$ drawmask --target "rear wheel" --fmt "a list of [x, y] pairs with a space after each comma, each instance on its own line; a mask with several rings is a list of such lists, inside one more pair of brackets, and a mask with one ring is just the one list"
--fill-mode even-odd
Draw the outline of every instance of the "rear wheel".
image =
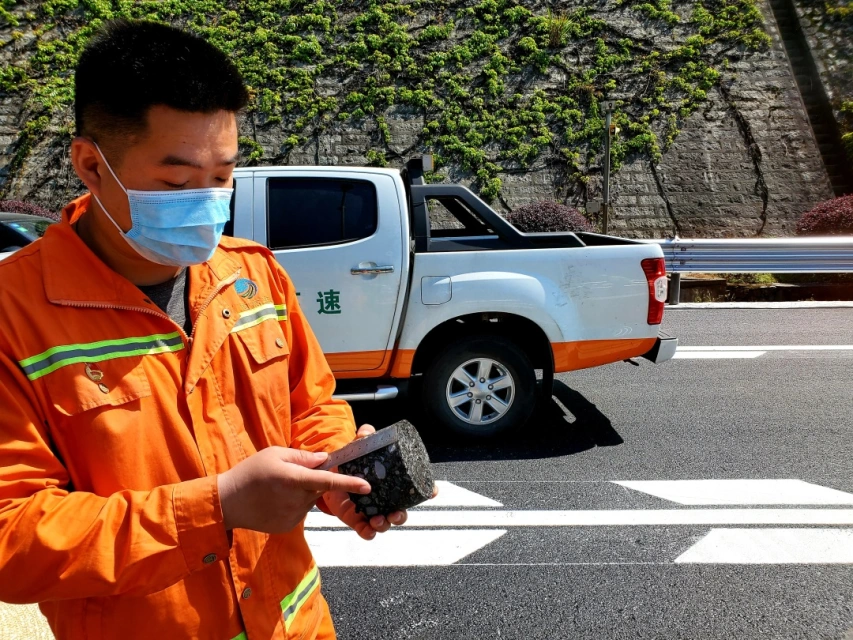
[[454, 434], [475, 438], [489, 438], [523, 425], [531, 415], [536, 403], [535, 372], [529, 359], [519, 347], [505, 338], [495, 336], [463, 340], [452, 345], [432, 362], [424, 375], [422, 396], [427, 414]]

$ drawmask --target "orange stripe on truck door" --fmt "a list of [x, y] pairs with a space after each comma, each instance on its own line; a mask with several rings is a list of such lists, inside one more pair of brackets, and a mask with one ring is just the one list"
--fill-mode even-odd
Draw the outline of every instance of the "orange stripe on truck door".
[[346, 352], [338, 353], [326, 353], [325, 356], [330, 367], [337, 378], [365, 378], [382, 377], [387, 375], [393, 351], [379, 351]]
[[415, 350], [402, 349], [395, 351], [376, 351], [333, 353], [325, 354], [327, 361], [336, 377], [341, 379], [356, 378], [375, 378], [389, 376], [395, 378], [410, 378], [415, 354]]
[[[645, 354], [654, 347], [656, 338], [643, 338], [639, 339], [619, 339], [552, 343], [556, 373], [584, 369], [611, 363]], [[325, 356], [336, 378], [342, 379], [390, 377], [400, 379], [410, 378], [416, 351], [409, 348], [396, 351], [376, 351], [329, 353]]]

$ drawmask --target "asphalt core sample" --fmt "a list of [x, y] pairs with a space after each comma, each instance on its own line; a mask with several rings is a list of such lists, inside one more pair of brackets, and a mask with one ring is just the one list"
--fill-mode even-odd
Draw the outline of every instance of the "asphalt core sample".
[[369, 495], [349, 494], [358, 512], [370, 517], [377, 515], [387, 515], [395, 511], [408, 509], [424, 502], [433, 496], [434, 480], [427, 451], [417, 431], [410, 425], [393, 425], [352, 443], [330, 455], [329, 459], [320, 469], [338, 467], [339, 473], [364, 479], [370, 483], [372, 490]]

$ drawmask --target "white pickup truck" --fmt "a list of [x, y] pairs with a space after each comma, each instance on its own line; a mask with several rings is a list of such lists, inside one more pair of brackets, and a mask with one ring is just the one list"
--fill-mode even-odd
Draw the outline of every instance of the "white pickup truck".
[[232, 219], [225, 232], [269, 247], [297, 285], [301, 303], [338, 381], [338, 395], [351, 401], [392, 399], [413, 381], [428, 415], [457, 434], [486, 438], [527, 421], [538, 398], [536, 372], [543, 371], [541, 389], [550, 391], [554, 374], [607, 364], [643, 355], [658, 364], [673, 357], [678, 340], [658, 335], [668, 288], [660, 246], [590, 233], [521, 233], [464, 186], [423, 183], [424, 159], [415, 159], [401, 170], [352, 167], [261, 167], [236, 169]]
[[469, 190], [457, 185], [423, 183], [423, 161], [417, 158], [403, 170], [348, 167], [261, 167], [236, 169], [232, 233], [270, 247], [296, 284], [302, 305], [338, 380], [338, 393], [351, 400], [376, 400], [395, 397], [413, 377], [428, 414], [456, 433], [487, 437], [525, 422], [536, 405], [536, 369], [544, 371], [542, 388], [550, 391], [553, 374], [611, 363], [642, 355], [658, 363], [669, 359], [675, 353], [676, 339], [658, 337], [668, 285], [660, 246], [589, 233], [527, 234], [518, 231]]

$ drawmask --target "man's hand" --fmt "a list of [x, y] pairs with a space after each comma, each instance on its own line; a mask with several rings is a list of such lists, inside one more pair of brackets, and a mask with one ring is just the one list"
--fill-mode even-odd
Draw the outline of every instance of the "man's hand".
[[[323, 495], [324, 502], [332, 514], [336, 516], [345, 524], [357, 532], [359, 536], [366, 540], [372, 540], [378, 532], [384, 532], [389, 530], [392, 524], [398, 526], [404, 524], [407, 519], [407, 511], [401, 511], [393, 512], [386, 517], [378, 515], [368, 519], [366, 515], [357, 512], [346, 490], [332, 490]], [[363, 425], [357, 431], [357, 439], [363, 438], [374, 433], [375, 429], [370, 425]], [[433, 498], [437, 494], [437, 488], [434, 488]]]
[[312, 469], [327, 460], [328, 455], [281, 447], [269, 447], [255, 454], [218, 476], [218, 486], [225, 529], [243, 528], [268, 533], [282, 533], [290, 530], [300, 522], [323, 494], [331, 491], [336, 492], [366, 494], [370, 492], [370, 484], [363, 479]]

